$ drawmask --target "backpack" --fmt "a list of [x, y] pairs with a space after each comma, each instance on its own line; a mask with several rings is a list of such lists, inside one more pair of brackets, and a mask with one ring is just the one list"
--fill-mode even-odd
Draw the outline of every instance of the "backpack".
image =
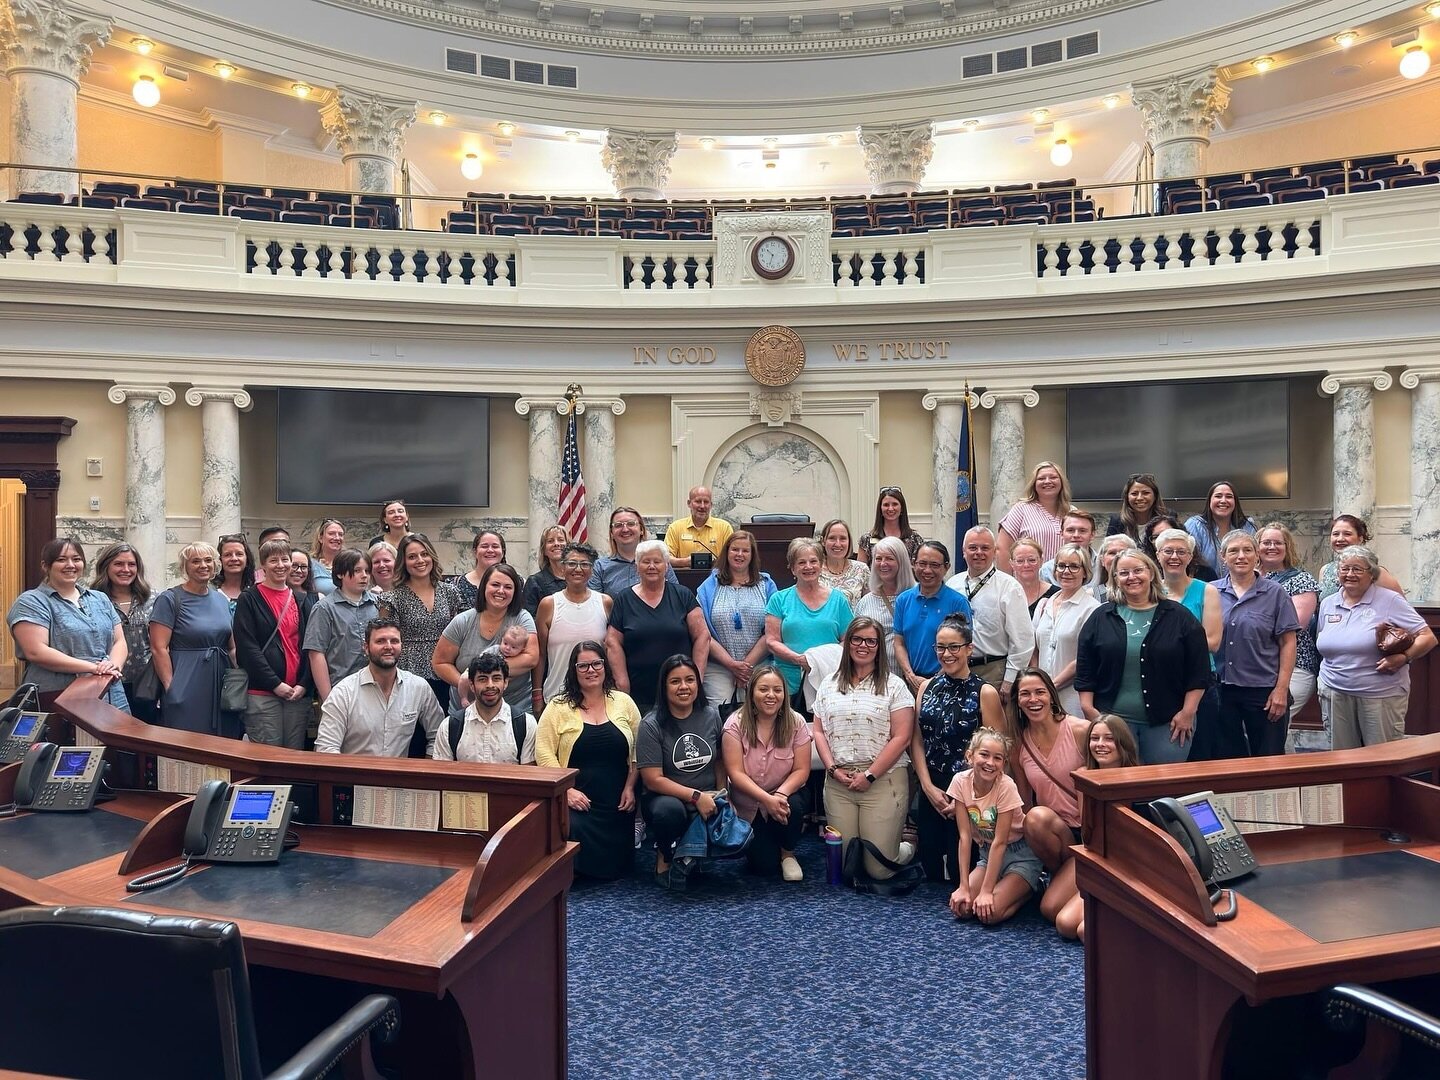
[[[913, 891], [926, 878], [918, 857], [906, 864], [896, 863], [884, 856], [874, 844], [860, 837], [853, 837], [845, 847], [843, 859], [842, 880], [851, 885], [857, 892], [888, 896], [903, 896]], [[881, 865], [893, 871], [894, 875], [888, 879], [872, 879], [865, 870], [863, 856], [866, 851]]]
[[[512, 712], [512, 728], [516, 751], [517, 762], [521, 761], [526, 734], [528, 714]], [[449, 744], [451, 749], [452, 757], [458, 760], [458, 747], [463, 730], [464, 720], [463, 716], [459, 718], [450, 717], [448, 723]]]

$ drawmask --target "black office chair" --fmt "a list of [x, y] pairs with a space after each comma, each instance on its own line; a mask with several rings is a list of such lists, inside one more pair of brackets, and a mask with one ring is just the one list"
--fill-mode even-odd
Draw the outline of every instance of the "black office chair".
[[[0, 1010], [0, 1068], [88, 1080], [192, 1080], [199, 1077], [259, 1080], [264, 1074], [240, 929], [233, 923], [114, 909], [64, 906], [20, 908], [0, 914], [0, 984], [11, 987]], [[391, 996], [376, 994], [363, 999], [270, 1074], [270, 1080], [300, 1080], [325, 1076], [353, 1051], [367, 1064], [369, 1038], [387, 1042], [399, 1027], [398, 1003]]]

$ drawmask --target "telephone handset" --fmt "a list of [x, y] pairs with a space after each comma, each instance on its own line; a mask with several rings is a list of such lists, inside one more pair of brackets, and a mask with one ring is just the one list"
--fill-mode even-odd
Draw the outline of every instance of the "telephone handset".
[[18, 707], [8, 707], [0, 710], [0, 764], [11, 763], [21, 760], [33, 744], [41, 740], [45, 736], [47, 714], [23, 709]]
[[[1213, 802], [1214, 792], [1201, 792], [1178, 799], [1162, 798], [1148, 804], [1148, 812], [1155, 822], [1170, 833], [1191, 858], [1199, 875], [1209, 890], [1212, 905], [1220, 900], [1224, 891], [1217, 884], [1244, 877], [1255, 870], [1255, 860], [1248, 844], [1225, 810]], [[1224, 912], [1216, 912], [1217, 919], [1222, 922], [1234, 917], [1236, 910], [1235, 896], [1231, 889], [1230, 904]]]
[[104, 747], [59, 747], [49, 742], [36, 742], [25, 754], [15, 785], [15, 802], [18, 808], [39, 811], [86, 811], [92, 808], [105, 774]]
[[230, 784], [222, 780], [209, 780], [196, 793], [182, 842], [183, 862], [141, 876], [128, 883], [126, 889], [132, 892], [151, 890], [178, 880], [186, 874], [194, 862], [268, 863], [278, 861], [295, 808], [290, 799], [290, 785]]

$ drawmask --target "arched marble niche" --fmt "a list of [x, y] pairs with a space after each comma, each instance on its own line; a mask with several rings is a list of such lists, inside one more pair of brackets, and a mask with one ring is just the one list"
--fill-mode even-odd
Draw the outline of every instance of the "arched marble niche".
[[802, 389], [799, 383], [780, 392], [722, 393], [672, 398], [672, 506], [676, 517], [684, 513], [687, 491], [697, 483], [707, 482], [715, 492], [715, 513], [737, 524], [756, 512], [807, 512], [817, 524], [836, 516], [851, 519], [857, 506], [868, 512], [873, 505], [878, 475], [878, 394], [869, 393], [825, 392]]
[[747, 435], [725, 452], [713, 471], [711, 482], [714, 499], [713, 513], [732, 522], [748, 521], [757, 513], [808, 513], [817, 524], [840, 515], [842, 503], [840, 474], [823, 449], [799, 431], [763, 429]]

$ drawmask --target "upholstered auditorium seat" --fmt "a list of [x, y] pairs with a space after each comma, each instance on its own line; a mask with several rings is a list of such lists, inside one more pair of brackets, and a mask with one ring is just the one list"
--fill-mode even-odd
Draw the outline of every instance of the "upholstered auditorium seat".
[[1267, 194], [1259, 193], [1236, 194], [1220, 201], [1223, 209], [1241, 209], [1272, 205], [1274, 201], [1273, 197]]
[[1434, 174], [1420, 174], [1412, 173], [1391, 178], [1388, 185], [1393, 189], [1433, 185], [1440, 182], [1440, 175]]
[[903, 231], [899, 226], [876, 226], [864, 229], [860, 231], [860, 235], [865, 236], [880, 236], [901, 235]]
[[87, 209], [116, 209], [121, 201], [118, 196], [101, 194], [89, 194], [82, 196], [71, 196], [67, 205], [79, 206], [83, 205]]
[[247, 195], [244, 202], [244, 206], [249, 209], [268, 210], [276, 213], [288, 209], [289, 201], [268, 196]]
[[278, 214], [278, 219], [281, 223], [311, 225], [325, 225], [327, 217], [325, 214], [309, 212], [285, 211]]
[[537, 231], [543, 233], [547, 230], [556, 230], [563, 233], [574, 233], [575, 231], [570, 220], [564, 217], [555, 215], [537, 215], [532, 220], [532, 225]]
[[254, 207], [233, 207], [228, 210], [229, 216], [246, 220], [263, 221], [272, 222], [276, 220], [276, 211]]
[[1280, 179], [1292, 178], [1294, 174], [1292, 167], [1280, 167], [1256, 170], [1250, 174], [1250, 181], [1264, 185], [1264, 181]]
[[1242, 196], [1261, 194], [1261, 189], [1258, 184], [1246, 182], [1211, 185], [1210, 190], [1211, 197], [1219, 200], [1223, 203], [1232, 198]]
[[951, 216], [948, 210], [942, 209], [925, 212], [919, 215], [919, 226], [925, 229], [944, 229], [950, 227]]
[[1407, 163], [1403, 164], [1387, 164], [1369, 168], [1367, 173], [1368, 179], [1386, 182], [1398, 177], [1415, 175], [1417, 171], [1412, 164]]
[[1218, 200], [1211, 200], [1197, 201], [1188, 201], [1172, 204], [1172, 213], [1198, 213], [1219, 210], [1221, 206]]
[[967, 225], [987, 222], [997, 224], [1003, 223], [1006, 217], [1006, 210], [1002, 207], [978, 207], [972, 209], [968, 209], [963, 212], [963, 222]]
[[328, 217], [337, 212], [337, 208], [329, 202], [317, 201], [292, 201], [289, 208], [292, 212], [316, 214]]
[[179, 204], [174, 208], [180, 213], [218, 217], [220, 212], [217, 203], [188, 202]]
[[1328, 188], [1333, 194], [1343, 194], [1346, 188], [1347, 176], [1350, 186], [1364, 182], [1366, 178], [1363, 172], [1359, 170], [1351, 170], [1347, 173], [1344, 169], [1312, 174], [1315, 186]]
[[102, 181], [94, 184], [93, 189], [96, 194], [108, 194], [120, 197], [139, 197], [141, 193], [140, 185], [136, 184], [110, 181]]
[[491, 231], [494, 236], [506, 236], [531, 235], [531, 230], [528, 224], [500, 224], [498, 225], [492, 225]]
[[[173, 204], [168, 200], [153, 198], [126, 198], [121, 200], [121, 207], [128, 209], [137, 209], [157, 211], [171, 211], [179, 208], [180, 204]], [[214, 207], [206, 207], [205, 212], [214, 214]]]
[[[463, 231], [473, 232], [478, 223], [477, 215], [473, 212], [466, 211], [464, 212], [452, 212], [443, 219], [442, 226], [445, 230], [450, 232]], [[458, 226], [464, 226], [469, 228], [460, 229], [454, 228]]]
[[1349, 193], [1377, 192], [1385, 190], [1385, 185], [1384, 181], [1376, 179], [1369, 180], [1350, 184]]
[[333, 214], [328, 219], [328, 225], [336, 227], [370, 229], [374, 227], [373, 219], [368, 216], [345, 214]]
[[1277, 202], [1282, 203], [1322, 200], [1329, 194], [1325, 188], [1298, 188], [1280, 192], [1275, 195]]
[[626, 232], [629, 238], [637, 240], [670, 240], [670, 235], [662, 230], [643, 227], [649, 223], [641, 223], [641, 227], [627, 229]]
[[1275, 195], [1284, 192], [1310, 188], [1312, 185], [1310, 176], [1287, 176], [1278, 178], [1259, 180], [1264, 191], [1270, 194]]
[[64, 205], [67, 197], [62, 193], [40, 192], [22, 192], [9, 202], [54, 205]]
[[184, 201], [193, 201], [192, 192], [188, 189], [172, 186], [152, 185], [146, 187], [143, 197], [147, 199], [162, 199], [174, 204]]
[[877, 212], [875, 221], [877, 226], [882, 227], [894, 226], [903, 229], [913, 226], [915, 222], [914, 215], [907, 209], [882, 209]]
[[528, 230], [530, 222], [528, 215], [508, 212], [491, 214], [489, 220], [492, 230], [498, 235], [514, 235], [509, 233], [500, 233], [501, 228], [522, 228]]

